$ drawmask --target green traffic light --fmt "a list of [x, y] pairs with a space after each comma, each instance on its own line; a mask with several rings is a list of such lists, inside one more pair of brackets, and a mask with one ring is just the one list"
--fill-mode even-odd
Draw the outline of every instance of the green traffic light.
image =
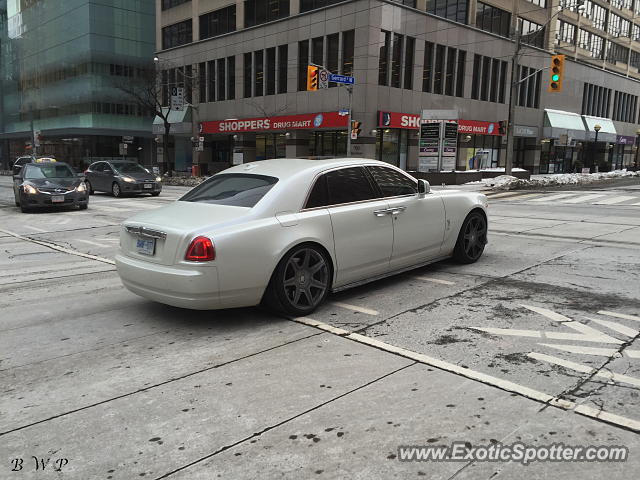
[[555, 82], [559, 81], [560, 77], [559, 75], [555, 74], [552, 77], [552, 81]]

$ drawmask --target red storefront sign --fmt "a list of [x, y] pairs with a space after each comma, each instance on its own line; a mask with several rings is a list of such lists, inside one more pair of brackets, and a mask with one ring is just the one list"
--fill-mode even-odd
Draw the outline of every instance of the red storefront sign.
[[469, 120], [458, 120], [458, 132], [466, 134], [491, 135], [497, 136], [501, 135], [499, 131], [499, 122], [489, 122]]
[[418, 130], [420, 127], [420, 115], [415, 114], [392, 112], [388, 112], [378, 111], [378, 127], [385, 128], [412, 129]]
[[282, 116], [215, 121], [201, 122], [200, 127], [201, 133], [209, 134], [228, 133], [255, 132], [306, 129], [347, 128], [348, 120], [348, 115], [339, 115], [339, 112], [325, 112], [321, 113], [316, 113]]

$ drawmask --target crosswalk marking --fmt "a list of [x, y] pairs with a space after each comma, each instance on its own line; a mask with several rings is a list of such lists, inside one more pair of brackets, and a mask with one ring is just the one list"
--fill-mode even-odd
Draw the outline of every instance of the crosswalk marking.
[[428, 277], [422, 276], [415, 276], [414, 279], [434, 283], [445, 285], [455, 285], [455, 282]]
[[519, 201], [525, 199], [529, 199], [533, 197], [538, 197], [544, 194], [536, 193], [529, 193], [531, 194], [526, 194], [520, 195], [514, 198], [509, 198], [506, 200], [510, 200]]
[[600, 198], [606, 196], [603, 194], [591, 194], [587, 195], [582, 195], [575, 198], [565, 200], [561, 203], [569, 203], [573, 204], [580, 203], [584, 203], [588, 202], [597, 198]]
[[609, 205], [621, 203], [625, 201], [632, 200], [636, 199], [638, 197], [630, 196], [615, 196], [609, 198], [597, 201], [595, 204], [600, 205]]
[[358, 312], [374, 316], [379, 314], [379, 312], [375, 310], [370, 309], [363, 307], [353, 305], [340, 302], [332, 302], [333, 305], [339, 307]]
[[575, 195], [576, 194], [570, 193], [564, 193], [566, 194], [546, 195], [540, 198], [533, 199], [532, 201], [535, 202], [548, 202], [557, 200]]

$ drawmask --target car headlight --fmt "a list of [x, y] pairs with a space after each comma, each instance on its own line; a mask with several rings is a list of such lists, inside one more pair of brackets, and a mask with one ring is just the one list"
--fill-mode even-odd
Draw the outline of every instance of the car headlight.
[[33, 186], [28, 184], [24, 184], [26, 185], [23, 185], [24, 192], [28, 194], [35, 194], [37, 193], [37, 189]]
[[131, 183], [135, 182], [135, 179], [134, 179], [130, 177], [122, 176], [121, 179], [126, 182]]
[[79, 186], [75, 189], [79, 192], [85, 192], [86, 190], [86, 186], [84, 182], [81, 182]]
[[161, 182], [162, 180], [163, 179], [159, 176], [157, 176], [155, 180], [157, 182]]

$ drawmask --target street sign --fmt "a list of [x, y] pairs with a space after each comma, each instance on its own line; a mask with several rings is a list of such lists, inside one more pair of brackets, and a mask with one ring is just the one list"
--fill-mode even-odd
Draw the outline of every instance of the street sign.
[[123, 156], [127, 154], [127, 149], [128, 145], [125, 143], [120, 143], [119, 146], [119, 154]]
[[351, 138], [352, 140], [356, 140], [358, 138], [358, 134], [355, 132], [351, 132]]
[[184, 110], [184, 87], [172, 87], [171, 98], [171, 110], [180, 111]]
[[330, 75], [328, 71], [324, 69], [321, 69], [319, 73], [319, 83], [318, 88], [320, 89], [324, 89], [328, 88], [329, 78]]
[[347, 84], [355, 84], [355, 78], [351, 76], [340, 75], [336, 74], [330, 74], [328, 80], [331, 82]]
[[338, 114], [341, 116], [345, 116], [349, 114], [349, 110], [347, 109], [343, 109], [339, 110]]
[[128, 144], [132, 144], [134, 140], [134, 137], [132, 136], [123, 136], [122, 138], [122, 142]]

